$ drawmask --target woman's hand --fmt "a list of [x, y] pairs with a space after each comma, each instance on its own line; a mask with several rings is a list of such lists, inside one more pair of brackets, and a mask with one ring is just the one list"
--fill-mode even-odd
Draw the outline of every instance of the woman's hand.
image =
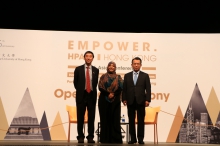
[[110, 99], [114, 97], [114, 93], [110, 93], [108, 96], [109, 100]]

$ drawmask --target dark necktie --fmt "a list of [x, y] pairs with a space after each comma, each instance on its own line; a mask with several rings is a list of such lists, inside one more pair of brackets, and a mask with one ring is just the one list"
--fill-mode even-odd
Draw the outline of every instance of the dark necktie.
[[85, 67], [87, 68], [86, 75], [86, 90], [89, 94], [91, 90], [90, 85], [90, 78], [89, 71], [89, 67]]

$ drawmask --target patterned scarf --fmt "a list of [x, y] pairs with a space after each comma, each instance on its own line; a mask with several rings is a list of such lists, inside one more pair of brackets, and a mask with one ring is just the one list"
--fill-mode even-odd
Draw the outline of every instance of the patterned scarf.
[[[101, 88], [108, 92], [115, 92], [119, 87], [122, 88], [123, 88], [123, 81], [121, 77], [118, 76], [120, 75], [117, 75], [115, 71], [116, 71], [116, 66], [115, 62], [112, 62], [112, 61], [108, 63], [107, 72], [108, 73], [103, 74], [100, 79], [99, 82], [99, 88]], [[110, 72], [108, 68], [112, 63], [115, 68], [114, 72]], [[114, 100], [114, 98], [111, 99], [113, 100], [108, 99], [108, 97], [106, 97], [106, 100], [110, 102], [113, 102]]]

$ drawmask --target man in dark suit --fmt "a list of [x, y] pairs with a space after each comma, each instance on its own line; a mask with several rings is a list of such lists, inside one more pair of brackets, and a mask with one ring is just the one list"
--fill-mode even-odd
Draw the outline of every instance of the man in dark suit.
[[[132, 59], [132, 63], [131, 65], [133, 69], [133, 71], [126, 74], [125, 75], [124, 77], [123, 92], [122, 100], [124, 105], [128, 105], [127, 106], [129, 121], [129, 131], [131, 138], [131, 139], [128, 143], [128, 144], [132, 144], [136, 143], [138, 137], [138, 143], [140, 144], [144, 144], [143, 140], [144, 138], [144, 130], [145, 106], [148, 107], [151, 101], [151, 86], [149, 76], [148, 74], [141, 71], [140, 70], [140, 69], [142, 65], [142, 60], [138, 57], [136, 57]], [[137, 111], [138, 124], [137, 135], [136, 139], [135, 121], [135, 111]]]
[[77, 117], [77, 129], [78, 133], [77, 140], [78, 138], [78, 143], [84, 143], [84, 139], [85, 137], [83, 132], [84, 118], [85, 112], [87, 107], [88, 113], [88, 136], [86, 137], [88, 141], [88, 143], [95, 143], [94, 139], [93, 141], [94, 135], [94, 128], [95, 114], [97, 95], [97, 86], [99, 73], [99, 69], [91, 65], [92, 62], [94, 58], [94, 53], [90, 51], [86, 51], [84, 55], [85, 64], [82, 65], [75, 68], [74, 75], [74, 86], [76, 90], [76, 97]]

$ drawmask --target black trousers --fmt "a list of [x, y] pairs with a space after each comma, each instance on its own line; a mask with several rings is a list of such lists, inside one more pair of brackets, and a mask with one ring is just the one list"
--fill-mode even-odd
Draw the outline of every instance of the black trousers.
[[89, 93], [88, 94], [85, 90], [84, 93], [85, 91], [84, 95], [83, 100], [84, 98], [83, 102], [79, 103], [76, 104], [77, 108], [77, 128], [78, 134], [77, 139], [81, 138], [85, 138], [85, 136], [83, 132], [84, 118], [85, 112], [87, 107], [88, 113], [88, 136], [86, 137], [87, 139], [92, 138], [94, 138], [94, 128], [95, 114], [95, 110], [96, 106], [93, 99], [92, 95], [93, 95], [92, 91]]
[[[136, 100], [134, 100], [133, 104], [129, 105], [127, 105], [128, 112], [129, 124], [129, 133], [131, 137], [131, 141], [136, 142], [137, 142], [136, 136], [138, 139], [138, 141], [143, 141], [144, 137], [144, 131], [145, 127], [144, 123], [145, 113], [145, 105], [143, 105], [137, 104]], [[137, 112], [138, 123], [137, 126], [137, 137], [136, 135], [135, 120], [136, 114], [136, 110]]]

